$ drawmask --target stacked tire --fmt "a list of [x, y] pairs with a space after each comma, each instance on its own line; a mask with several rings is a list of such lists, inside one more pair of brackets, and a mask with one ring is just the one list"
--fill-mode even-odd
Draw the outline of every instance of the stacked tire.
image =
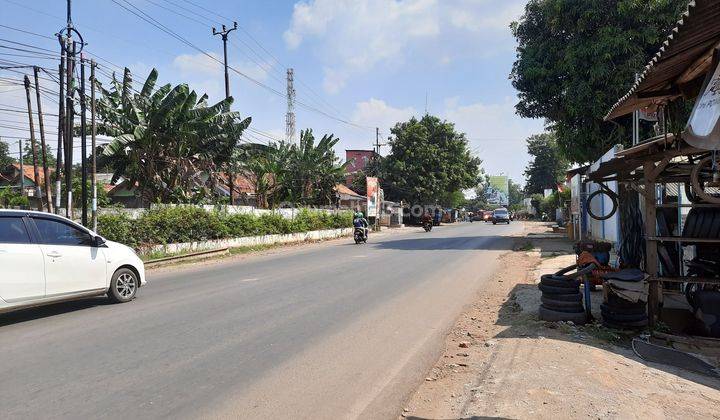
[[579, 290], [580, 282], [574, 278], [569, 278], [561, 274], [564, 270], [555, 274], [549, 274], [541, 276], [541, 281], [539, 287], [542, 293], [539, 311], [539, 319], [546, 321], [571, 321], [576, 324], [584, 324], [586, 321], [586, 314], [583, 305], [583, 296]]
[[[613, 287], [608, 287], [605, 300], [601, 307], [601, 312], [604, 326], [616, 329], [640, 329], [648, 326], [647, 304], [644, 300], [631, 301], [624, 298], [620, 295], [613, 292]], [[643, 281], [645, 275], [638, 270], [630, 269], [614, 273], [609, 273], [604, 276], [605, 281], [613, 281], [617, 284], [623, 284], [623, 282], [631, 283]]]

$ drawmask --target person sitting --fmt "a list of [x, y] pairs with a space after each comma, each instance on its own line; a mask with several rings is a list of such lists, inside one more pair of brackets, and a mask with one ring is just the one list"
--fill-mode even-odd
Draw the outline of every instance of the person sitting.
[[365, 217], [364, 216], [362, 212], [356, 212], [354, 215], [353, 226], [357, 228], [363, 228], [365, 232], [366, 238], [368, 235], [369, 231], [368, 226], [369, 228], [369, 223]]

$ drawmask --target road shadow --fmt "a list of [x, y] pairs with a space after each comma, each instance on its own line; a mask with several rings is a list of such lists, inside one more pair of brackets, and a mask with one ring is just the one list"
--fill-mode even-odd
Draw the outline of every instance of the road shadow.
[[[535, 311], [527, 312], [532, 309], [528, 304], [535, 301], [527, 297], [536, 297], [538, 310], [541, 293], [535, 284], [518, 284], [508, 294], [499, 311], [496, 325], [508, 327], [498, 334], [494, 338], [549, 338], [597, 348], [614, 353], [628, 359], [702, 385], [715, 389], [720, 391], [720, 379], [714, 378], [673, 366], [664, 364], [646, 361], [633, 353], [630, 346], [632, 339], [640, 335], [641, 331], [625, 331], [610, 329], [596, 323], [578, 326], [541, 321]], [[596, 301], [602, 291], [593, 292]], [[600, 315], [596, 313], [596, 319], [600, 321]]]
[[429, 251], [448, 250], [512, 250], [516, 238], [509, 236], [464, 236], [460, 237], [439, 238], [435, 237], [402, 239], [379, 242], [373, 245], [380, 249]]
[[95, 307], [109, 305], [111, 304], [106, 297], [95, 297], [47, 305], [17, 310], [16, 311], [0, 314], [0, 327], [12, 325], [35, 320], [88, 309]]

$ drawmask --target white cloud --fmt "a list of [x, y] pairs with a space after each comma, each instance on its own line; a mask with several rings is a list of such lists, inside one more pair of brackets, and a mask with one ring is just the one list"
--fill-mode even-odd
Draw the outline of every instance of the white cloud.
[[514, 107], [515, 99], [508, 97], [503, 102], [494, 104], [475, 103], [466, 105], [459, 105], [456, 98], [448, 98], [445, 102], [447, 107], [442, 115], [449, 121], [454, 122], [458, 130], [466, 133], [472, 150], [483, 160], [483, 166], [489, 174], [503, 172], [517, 182], [523, 182], [523, 173], [529, 159], [526, 151], [525, 140], [530, 135], [544, 132], [544, 125], [542, 120], [523, 119], [516, 115]]
[[354, 111], [352, 115], [352, 120], [355, 124], [370, 126], [376, 126], [385, 132], [389, 134], [389, 129], [394, 126], [397, 122], [406, 121], [411, 117], [419, 113], [412, 107], [400, 108], [396, 108], [389, 105], [384, 101], [379, 99], [372, 98], [367, 101], [357, 103]]
[[[458, 55], [464, 55], [471, 51], [485, 55], [497, 50], [512, 48], [513, 44], [508, 25], [522, 13], [525, 0], [508, 0], [501, 2], [481, 0], [383, 0], [302, 0], [295, 4], [289, 28], [284, 32], [284, 40], [288, 49], [296, 49], [304, 42], [314, 41], [318, 43], [318, 52], [326, 65], [324, 86], [327, 93], [337, 93], [352, 75], [365, 73], [382, 63], [391, 65], [401, 63], [409, 56], [419, 54], [437, 54], [432, 47], [428, 48], [428, 41], [437, 41], [444, 52], [436, 57], [437, 64], [448, 64]], [[480, 49], [467, 48], [472, 45]]]

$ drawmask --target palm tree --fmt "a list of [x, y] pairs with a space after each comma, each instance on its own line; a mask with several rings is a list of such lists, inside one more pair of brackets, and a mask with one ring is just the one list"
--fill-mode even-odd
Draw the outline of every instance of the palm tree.
[[101, 91], [101, 98], [95, 103], [99, 117], [98, 133], [113, 137], [112, 141], [102, 149], [99, 163], [113, 169], [113, 183], [121, 177], [137, 187], [142, 197], [149, 202], [192, 202], [208, 197], [217, 183], [219, 169], [229, 161], [243, 131], [251, 122], [250, 118], [241, 119], [239, 113], [230, 111], [232, 96], [208, 107], [206, 94], [200, 97], [185, 84], [174, 86], [167, 84], [155, 89], [158, 73], [154, 68], [150, 73], [139, 92], [133, 90], [131, 72], [126, 67], [122, 83], [113, 78], [111, 90], [105, 90], [99, 82], [95, 82]]

